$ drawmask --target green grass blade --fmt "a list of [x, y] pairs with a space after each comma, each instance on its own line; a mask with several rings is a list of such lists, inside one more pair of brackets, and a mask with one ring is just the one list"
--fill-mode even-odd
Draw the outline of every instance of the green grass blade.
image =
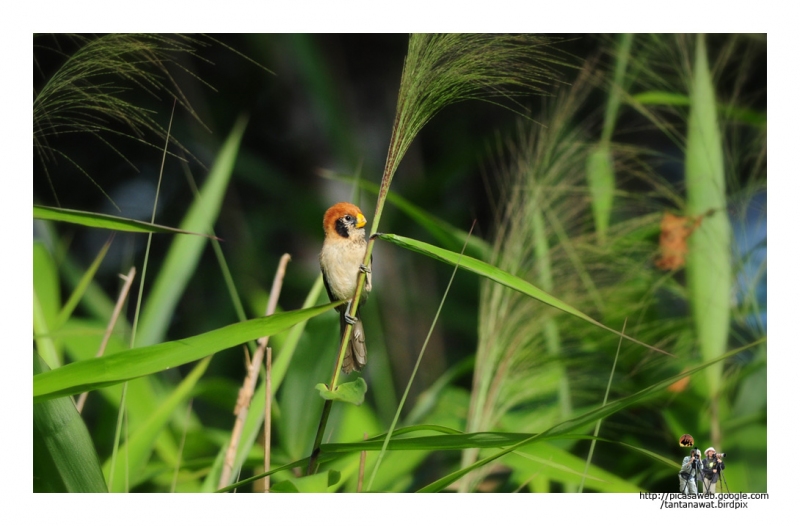
[[34, 292], [39, 299], [46, 324], [51, 329], [55, 328], [61, 301], [61, 292], [56, 264], [51, 254], [56, 253], [51, 251], [40, 241], [33, 241], [33, 278]]
[[632, 404], [646, 399], [666, 389], [675, 382], [685, 377], [689, 376], [731, 357], [746, 349], [762, 342], [758, 341], [744, 347], [737, 349], [715, 359], [656, 383], [632, 395], [613, 402], [572, 419], [562, 422], [539, 434], [523, 440], [495, 454], [488, 456], [469, 466], [448, 475], [422, 488], [418, 492], [439, 492], [468, 473], [493, 461], [525, 445], [548, 438], [560, 437], [613, 414]]
[[610, 142], [616, 123], [623, 92], [625, 79], [631, 54], [631, 48], [634, 35], [630, 33], [626, 33], [619, 36], [619, 42], [614, 56], [616, 60], [615, 65], [613, 83], [610, 89], [605, 112], [601, 142], [607, 144]]
[[[158, 436], [169, 422], [174, 411], [187, 400], [197, 382], [205, 372], [213, 356], [209, 356], [199, 362], [180, 384], [165, 399], [150, 417], [130, 438], [119, 450], [119, 458], [127, 459], [129, 466], [129, 472], [134, 475], [144, 470]], [[112, 492], [121, 492], [126, 488], [125, 470], [117, 469], [113, 479], [108, 482]], [[111, 462], [110, 458], [103, 467], [103, 471], [106, 477], [110, 475]]]
[[109, 249], [114, 238], [110, 238], [104, 245], [90, 266], [81, 278], [67, 301], [59, 313], [55, 326], [56, 328], [60, 328], [71, 316], [93, 279], [98, 269]]
[[[697, 43], [687, 138], [686, 161], [687, 215], [693, 219], [714, 210], [713, 216], [706, 217], [688, 240], [689, 251], [686, 264], [687, 284], [701, 355], [704, 360], [710, 360], [724, 353], [727, 345], [730, 316], [730, 299], [732, 282], [731, 241], [731, 227], [727, 212], [726, 186], [723, 160], [722, 139], [717, 120], [714, 90], [703, 35], [697, 37]], [[722, 376], [722, 363], [708, 370], [709, 396], [713, 398], [719, 392]]]
[[487, 278], [581, 319], [615, 334], [628, 340], [664, 354], [671, 354], [623, 334], [604, 325], [578, 310], [520, 278], [512, 275], [490, 264], [464, 255], [459, 261], [459, 254], [416, 240], [392, 234], [379, 234], [379, 238], [404, 248], [426, 255], [442, 262], [454, 265], [458, 264], [466, 270]]
[[33, 219], [59, 221], [86, 226], [123, 232], [144, 233], [172, 233], [189, 234], [207, 237], [207, 235], [180, 229], [154, 224], [147, 222], [92, 212], [35, 205], [33, 205]]
[[33, 321], [34, 337], [38, 353], [50, 369], [55, 369], [60, 367], [61, 362], [53, 340], [50, 336], [50, 330], [45, 317], [43, 305], [38, 298], [38, 295], [34, 289], [33, 300]]
[[286, 312], [234, 324], [189, 338], [138, 348], [122, 353], [77, 362], [34, 376], [34, 403], [50, 399], [105, 387], [195, 361], [220, 351], [263, 336], [275, 334], [303, 321], [318, 315], [343, 302], [342, 301], [306, 309]]
[[61, 301], [60, 286], [56, 266], [51, 254], [42, 242], [36, 241], [33, 245], [33, 326], [34, 338], [39, 354], [51, 370], [61, 366], [62, 360], [61, 345], [54, 339], [52, 334], [55, 330]]
[[[622, 339], [620, 339], [617, 348], [605, 392], [603, 400], [603, 404], [604, 406], [607, 402], [617, 364], [622, 343]], [[584, 477], [588, 474], [591, 466], [591, 461], [593, 456], [596, 440], [593, 439], [591, 443], [588, 455], [585, 462]], [[595, 425], [593, 436], [598, 437], [602, 420], [598, 419]], [[585, 479], [586, 478], [582, 478], [577, 492], [582, 494], [585, 483]], [[623, 327], [623, 333], [627, 322], [627, 318]]]
[[[88, 431], [81, 417], [70, 399], [64, 398], [33, 405], [33, 492], [104, 492], [108, 491], [94, 446]], [[34, 354], [34, 374], [43, 372], [47, 368]]]
[[[643, 105], [664, 106], [687, 107], [691, 105], [691, 98], [683, 93], [678, 93], [658, 91], [647, 91], [638, 93], [632, 96], [632, 100]], [[761, 128], [765, 128], [767, 124], [767, 113], [727, 104], [717, 104], [717, 112], [729, 118]]]
[[[203, 236], [178, 236], [173, 242], [155, 281], [142, 313], [137, 334], [137, 342], [142, 345], [150, 345], [162, 341], [176, 306], [189, 280], [193, 274], [207, 241]], [[236, 161], [238, 150], [246, 125], [246, 119], [239, 119], [225, 142], [200, 193], [200, 197], [194, 201], [181, 224], [181, 229], [193, 231], [207, 232], [216, 220]]]
[[[272, 369], [272, 383], [273, 395], [282, 383], [300, 339], [305, 329], [306, 323], [307, 322], [303, 321], [294, 326], [288, 333], [284, 344], [280, 349], [276, 349], [276, 356], [273, 362]], [[306, 309], [316, 304], [323, 289], [323, 282], [321, 272], [317, 278], [307, 296], [301, 308]]]
[[[582, 477], [585, 460], [563, 449], [563, 445], [557, 445], [545, 442], [539, 442], [528, 446], [522, 451], [516, 451], [512, 454], [504, 456], [501, 462], [514, 470], [514, 479], [530, 479], [533, 474], [562, 484], [567, 488], [576, 486]], [[586, 487], [598, 492], [609, 493], [635, 493], [645, 490], [634, 482], [597, 466], [590, 466], [586, 474]]]
[[613, 210], [613, 201], [615, 186], [615, 176], [611, 149], [608, 143], [602, 143], [588, 155], [586, 165], [587, 180], [592, 200], [591, 202], [595, 225], [599, 243], [604, 245], [610, 222], [611, 214]]
[[604, 244], [609, 226], [612, 211], [615, 186], [615, 177], [612, 153], [610, 143], [616, 123], [622, 96], [623, 84], [625, 78], [633, 37], [631, 33], [620, 35], [615, 56], [616, 60], [613, 81], [610, 87], [606, 108], [601, 139], [597, 147], [587, 158], [586, 167], [587, 181], [592, 199], [591, 204], [599, 243]]

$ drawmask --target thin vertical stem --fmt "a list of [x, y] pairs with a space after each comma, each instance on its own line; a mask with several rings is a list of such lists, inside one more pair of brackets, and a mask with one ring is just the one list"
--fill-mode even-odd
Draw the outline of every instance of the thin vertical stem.
[[[118, 319], [123, 305], [127, 297], [134, 278], [136, 273], [135, 267], [131, 267], [129, 273], [125, 276], [119, 276], [123, 279], [124, 284], [119, 296], [102, 341], [96, 354], [96, 358], [102, 356]], [[81, 394], [76, 404], [77, 411], [81, 413], [88, 395], [88, 391]]]

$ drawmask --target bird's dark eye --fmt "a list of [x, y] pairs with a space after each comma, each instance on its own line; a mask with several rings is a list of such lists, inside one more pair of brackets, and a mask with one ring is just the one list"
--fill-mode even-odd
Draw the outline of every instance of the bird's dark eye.
[[345, 215], [343, 219], [347, 222], [351, 222], [353, 221], [353, 217], [349, 215]]

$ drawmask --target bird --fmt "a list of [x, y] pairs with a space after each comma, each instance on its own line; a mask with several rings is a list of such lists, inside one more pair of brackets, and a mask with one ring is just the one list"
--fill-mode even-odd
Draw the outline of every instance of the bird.
[[366, 273], [365, 285], [360, 298], [359, 308], [364, 304], [372, 288], [371, 275], [371, 261], [367, 267], [363, 264], [367, 248], [367, 239], [364, 227], [367, 222], [362, 212], [355, 204], [340, 202], [330, 207], [323, 216], [323, 228], [325, 237], [319, 257], [323, 279], [330, 301], [350, 300], [337, 308], [340, 316], [340, 342], [348, 324], [354, 325], [342, 365], [342, 371], [346, 374], [361, 370], [367, 363], [367, 353], [363, 325], [356, 312], [351, 316], [349, 312], [352, 300], [355, 294], [360, 273]]

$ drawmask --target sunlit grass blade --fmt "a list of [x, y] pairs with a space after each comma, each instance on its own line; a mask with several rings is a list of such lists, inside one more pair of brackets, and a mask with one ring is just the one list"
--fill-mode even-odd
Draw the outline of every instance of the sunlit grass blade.
[[33, 298], [33, 327], [36, 346], [39, 355], [50, 369], [55, 369], [60, 367], [61, 363], [57, 350], [52, 337], [50, 335], [50, 330], [46, 320], [42, 303], [38, 298], [38, 293], [34, 289]]
[[125, 232], [142, 233], [171, 233], [188, 234], [209, 237], [208, 235], [189, 231], [116, 216], [92, 212], [34, 205], [33, 210], [33, 219], [59, 221], [96, 228]]
[[443, 262], [453, 265], [457, 263], [466, 270], [487, 278], [508, 287], [606, 330], [649, 349], [666, 354], [670, 353], [630, 337], [606, 326], [562, 301], [545, 292], [526, 281], [510, 274], [488, 263], [466, 256], [459, 260], [459, 254], [416, 240], [392, 234], [379, 234], [379, 238], [405, 248], [428, 256]]
[[[138, 327], [137, 342], [142, 345], [149, 345], [162, 341], [168, 327], [177, 304], [196, 268], [206, 242], [206, 238], [197, 236], [178, 236], [174, 240], [165, 259], [146, 301]], [[195, 199], [180, 226], [183, 230], [207, 232], [216, 220], [236, 161], [238, 150], [246, 125], [246, 119], [240, 117], [223, 145], [202, 188], [199, 198]]]
[[33, 333], [35, 344], [40, 356], [51, 369], [57, 369], [62, 363], [61, 345], [53, 333], [56, 329], [58, 314], [61, 303], [61, 292], [56, 264], [51, 254], [43, 243], [36, 241], [33, 245]]
[[758, 344], [762, 341], [758, 341], [741, 348], [729, 352], [724, 355], [666, 379], [658, 382], [632, 395], [613, 402], [572, 419], [562, 422], [539, 434], [523, 440], [497, 453], [486, 457], [467, 467], [450, 474], [422, 488], [418, 492], [437, 492], [443, 490], [465, 475], [525, 445], [551, 437], [563, 436], [595, 422], [599, 419], [605, 418], [637, 402], [642, 401], [664, 390], [677, 381], [685, 377], [690, 376], [708, 367], [732, 357], [746, 349]]
[[33, 277], [33, 289], [41, 303], [42, 313], [47, 326], [52, 330], [56, 325], [61, 304], [61, 289], [58, 276], [58, 271], [53, 251], [48, 249], [41, 241], [34, 241], [32, 249]]
[[[84, 422], [70, 399], [64, 398], [33, 405], [33, 491], [38, 492], [104, 492], [108, 491], [93, 442]], [[34, 374], [39, 373], [46, 369], [34, 354]]]
[[33, 382], [34, 402], [78, 393], [108, 386], [161, 371], [200, 359], [220, 351], [266, 335], [275, 334], [303, 321], [318, 315], [343, 302], [342, 301], [306, 309], [286, 312], [234, 324], [189, 338], [133, 349], [123, 353], [86, 360], [70, 364], [49, 372], [36, 375]]
[[[138, 428], [119, 450], [118, 456], [128, 462], [130, 472], [133, 478], [131, 482], [135, 484], [137, 474], [143, 470], [149, 458], [158, 435], [162, 432], [172, 417], [173, 412], [183, 403], [187, 400], [197, 382], [205, 372], [213, 356], [209, 356], [199, 362], [186, 377], [164, 400], [146, 422]], [[113, 480], [109, 480], [108, 484], [111, 492], [121, 492], [126, 488], [125, 470], [116, 469]], [[106, 477], [110, 476], [111, 461], [109, 459], [102, 468]]]

